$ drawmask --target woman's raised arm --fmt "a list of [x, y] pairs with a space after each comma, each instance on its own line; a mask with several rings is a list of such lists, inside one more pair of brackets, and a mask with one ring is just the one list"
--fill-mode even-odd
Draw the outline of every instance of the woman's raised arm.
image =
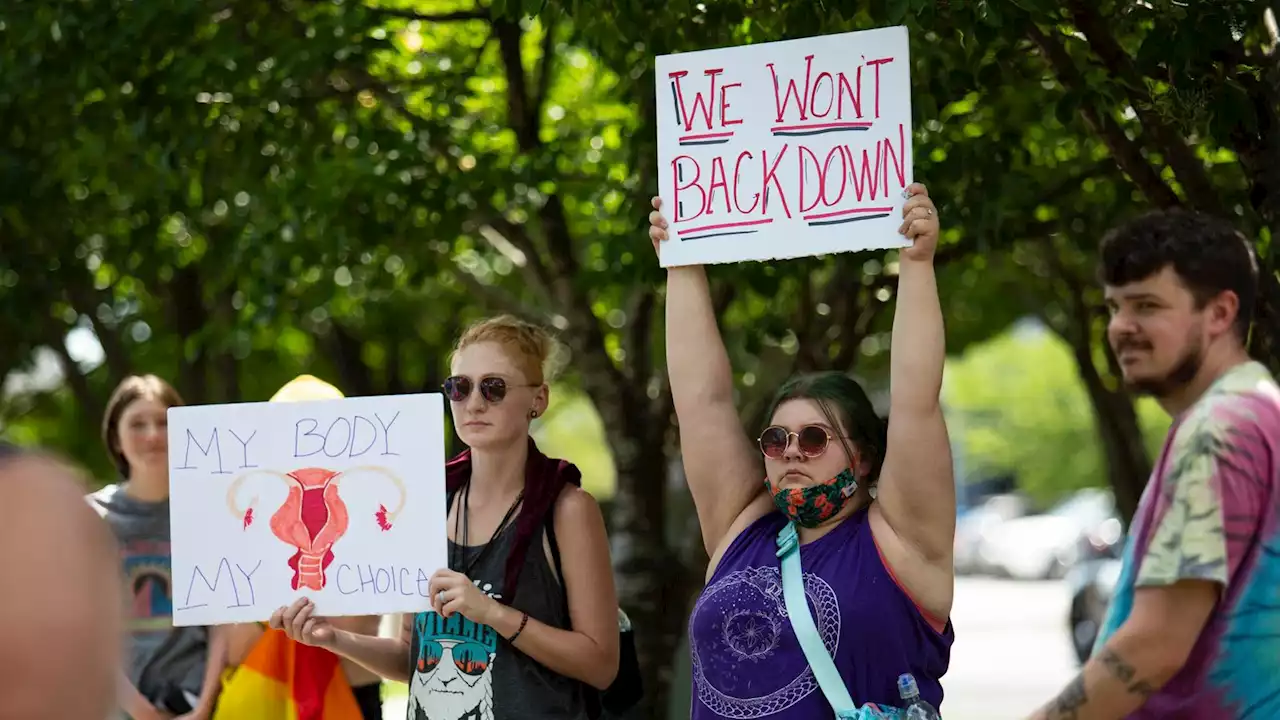
[[[735, 521], [762, 491], [763, 468], [759, 456], [744, 433], [735, 405], [732, 371], [714, 312], [707, 278], [703, 266], [669, 267], [666, 297], [666, 350], [668, 371], [678, 423], [685, 472], [698, 515], [706, 551], [713, 556]], [[668, 238], [666, 221], [661, 214], [661, 199], [654, 197], [650, 234], [656, 253]]]
[[915, 243], [900, 253], [898, 291], [890, 348], [890, 407], [886, 454], [877, 495], [885, 520], [900, 539], [928, 562], [949, 563], [953, 550], [956, 504], [951, 451], [940, 402], [945, 352], [945, 334], [933, 262], [939, 231], [937, 211], [924, 186], [916, 183], [907, 188], [911, 195], [904, 207], [904, 221], [900, 231]]

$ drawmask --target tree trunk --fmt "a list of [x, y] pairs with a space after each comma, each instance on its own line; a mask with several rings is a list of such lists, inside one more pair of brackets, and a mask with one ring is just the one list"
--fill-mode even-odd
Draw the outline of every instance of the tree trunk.
[[242, 402], [239, 374], [240, 361], [235, 357], [237, 337], [237, 313], [233, 304], [235, 286], [230, 284], [219, 293], [217, 309], [218, 324], [222, 341], [213, 365], [217, 381], [214, 386], [216, 395], [210, 400], [223, 403]]
[[181, 346], [179, 354], [179, 364], [176, 386], [186, 403], [195, 405], [206, 403], [208, 399], [209, 359], [209, 348], [200, 336], [209, 324], [209, 315], [204, 300], [204, 285], [196, 267], [190, 265], [176, 270], [168, 289], [171, 302], [171, 319]]
[[1114, 493], [1117, 509], [1126, 528], [1131, 521], [1151, 472], [1151, 464], [1131, 396], [1124, 389], [1109, 389], [1093, 361], [1093, 349], [1087, 342], [1081, 343], [1077, 339], [1067, 338], [1071, 344], [1080, 376], [1087, 390], [1097, 422], [1097, 430], [1103, 447], [1109, 479]]
[[[637, 653], [645, 687], [644, 697], [631, 716], [648, 720], [663, 715], [671, 679], [671, 658], [682, 629], [690, 580], [666, 540], [666, 449], [673, 411], [664, 372], [651, 373], [652, 301], [640, 296], [634, 303], [640, 317], [629, 319], [634, 324], [621, 369], [608, 352], [605, 332], [592, 309], [592, 296], [581, 280], [580, 264], [562, 197], [551, 193], [526, 227], [507, 222], [502, 212], [491, 213], [504, 234], [528, 256], [532, 285], [545, 293], [550, 305], [560, 308], [569, 324], [564, 336], [572, 353], [574, 366], [602, 419], [617, 471], [617, 490], [611, 509], [611, 546], [620, 600], [636, 628]], [[503, 18], [492, 21], [507, 79], [508, 121], [522, 151], [535, 156], [542, 151], [539, 133], [544, 94], [530, 91], [521, 49], [521, 28]], [[537, 76], [539, 88], [548, 86], [554, 43], [545, 42]], [[539, 248], [529, 229], [540, 235], [544, 248]], [[649, 390], [652, 384], [660, 388], [651, 400]], [[645, 118], [652, 119], [652, 111], [646, 108]]]
[[49, 344], [57, 355], [64, 378], [75, 399], [74, 415], [76, 424], [81, 429], [82, 437], [91, 438], [98, 436], [101, 413], [105, 404], [91, 386], [79, 365], [71, 355], [66, 345], [65, 336], [68, 329], [64, 322], [50, 316], [46, 322]]
[[[679, 641], [691, 585], [696, 582], [666, 540], [667, 441], [673, 412], [670, 391], [664, 381], [654, 400], [648, 395], [650, 354], [646, 346], [633, 349], [628, 371], [620, 371], [609, 356], [603, 331], [581, 287], [573, 282], [576, 267], [570, 251], [556, 255], [553, 289], [571, 324], [565, 335], [584, 386], [601, 417], [617, 471], [617, 484], [612, 508], [610, 544], [620, 602], [632, 620], [645, 692], [634, 718], [656, 718], [664, 712], [671, 682], [671, 656]], [[543, 224], [552, 247], [572, 248], [559, 199], [553, 195], [543, 210]], [[644, 345], [638, 333], [633, 333], [634, 344]], [[632, 321], [652, 323], [651, 317]]]
[[620, 602], [635, 627], [635, 640], [645, 691], [641, 704], [632, 715], [638, 718], [656, 718], [665, 709], [672, 678], [671, 658], [683, 628], [689, 585], [687, 571], [666, 542], [664, 528], [654, 525], [664, 522], [666, 458], [659, 449], [657, 455], [643, 451], [628, 468], [619, 463], [617, 470], [618, 487], [611, 508], [612, 522], [611, 545]]
[[332, 363], [338, 374], [337, 384], [344, 394], [349, 397], [376, 395], [375, 385], [371, 370], [362, 358], [363, 341], [345, 328], [342, 324], [335, 320], [330, 323], [328, 332], [319, 338], [330, 354]]
[[1041, 319], [1070, 345], [1081, 379], [1089, 396], [1096, 420], [1097, 431], [1103, 447], [1109, 481], [1113, 491], [1117, 512], [1127, 528], [1136, 510], [1151, 471], [1151, 464], [1131, 396], [1115, 379], [1121, 375], [1118, 363], [1105, 339], [1101, 339], [1108, 366], [1108, 377], [1103, 377], [1095, 363], [1095, 343], [1099, 340], [1098, 321], [1107, 316], [1104, 310], [1090, 303], [1086, 296], [1086, 281], [1062, 257], [1057, 247], [1050, 243], [1045, 248], [1045, 258], [1053, 275], [1052, 282], [1065, 317], [1055, 323], [1042, 313]]

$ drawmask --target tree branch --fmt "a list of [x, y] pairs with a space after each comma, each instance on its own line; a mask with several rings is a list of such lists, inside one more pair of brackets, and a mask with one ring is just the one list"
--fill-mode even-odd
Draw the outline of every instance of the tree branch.
[[[816, 311], [817, 304], [813, 279], [813, 271], [804, 267], [809, 262], [803, 262], [800, 266], [798, 295], [797, 304], [790, 325], [797, 338], [797, 351], [794, 357], [792, 372], [816, 369], [817, 361], [815, 349], [818, 334], [819, 316]], [[833, 277], [831, 283], [837, 282]]]
[[507, 99], [509, 122], [516, 135], [520, 149], [526, 152], [530, 152], [536, 149], [539, 143], [537, 116], [531, 115], [530, 98], [521, 45], [521, 38], [523, 32], [517, 23], [505, 19], [493, 21], [493, 28], [498, 40], [502, 60], [507, 78]]
[[239, 374], [240, 362], [236, 359], [232, 345], [235, 340], [235, 331], [237, 324], [237, 313], [234, 306], [235, 284], [228, 283], [217, 294], [216, 316], [222, 338], [222, 343], [218, 350], [214, 371], [220, 382], [217, 387], [218, 395], [217, 402], [237, 402], [241, 400], [241, 391]]
[[737, 293], [737, 287], [732, 283], [723, 281], [714, 284], [711, 291], [714, 316], [718, 318], [723, 317], [728, 308], [735, 298]]
[[[471, 273], [458, 266], [452, 274], [464, 283], [466, 287], [486, 305], [495, 310], [515, 315], [524, 315], [530, 312], [529, 302], [525, 302], [498, 286], [484, 283]], [[532, 311], [537, 315], [540, 322], [549, 322], [551, 318], [550, 313], [540, 307]]]
[[405, 8], [366, 7], [366, 10], [374, 15], [391, 19], [399, 19], [414, 20], [422, 22], [450, 22], [489, 19], [490, 15], [487, 11], [479, 9], [469, 10], [463, 10], [441, 13], [426, 13]]
[[328, 334], [324, 339], [332, 354], [331, 361], [337, 370], [344, 393], [348, 396], [369, 396], [377, 394], [370, 369], [364, 362], [362, 356], [363, 342], [335, 319], [330, 321]]
[[1128, 54], [1119, 44], [1106, 22], [1097, 12], [1093, 3], [1080, 0], [1070, 0], [1071, 13], [1077, 27], [1084, 33], [1092, 47], [1111, 75], [1125, 85], [1137, 96], [1132, 105], [1142, 125], [1156, 143], [1178, 179], [1186, 190], [1190, 204], [1210, 213], [1225, 217], [1221, 196], [1211, 182], [1204, 166], [1177, 130], [1167, 123], [1154, 108], [1154, 100]]
[[[169, 299], [169, 317], [182, 348], [178, 373], [178, 387], [187, 403], [200, 404], [208, 402], [208, 391], [210, 344], [206, 339], [211, 325], [205, 301], [205, 283], [195, 265], [189, 265], [176, 270], [166, 288]], [[187, 351], [188, 343], [196, 342], [194, 356]]]
[[574, 281], [580, 269], [573, 244], [566, 212], [559, 195], [553, 193], [547, 197], [538, 214], [543, 238], [547, 248], [547, 264], [552, 282], [551, 287], [559, 296], [557, 301], [567, 304], [586, 299], [576, 297], [574, 290]]
[[626, 313], [629, 324], [625, 349], [627, 374], [633, 383], [646, 381], [647, 374], [643, 371], [653, 366], [652, 352], [653, 320], [657, 303], [657, 293], [651, 285], [638, 284], [633, 291]]
[[[1129, 139], [1116, 121], [1104, 112], [1098, 110], [1095, 104], [1088, 101], [1081, 103], [1079, 112], [1086, 125], [1101, 138], [1113, 155], [1117, 164], [1153, 203], [1160, 206], [1180, 205], [1180, 200], [1170, 187], [1161, 179], [1158, 172], [1144, 157], [1138, 144]], [[1045, 57], [1064, 89], [1084, 93], [1088, 85], [1058, 38], [1047, 35], [1033, 23], [1028, 25], [1029, 35]]]
[[550, 298], [552, 280], [542, 253], [524, 226], [510, 221], [496, 208], [491, 208], [482, 220], [503, 239], [525, 256], [524, 274], [533, 286]]
[[555, 16], [549, 17], [543, 15], [544, 35], [541, 50], [542, 54], [537, 79], [537, 87], [531, 105], [531, 118], [536, 129], [540, 130], [540, 124], [544, 107], [549, 94], [554, 69], [557, 24]]
[[855, 366], [856, 355], [868, 333], [871, 324], [887, 304], [881, 303], [871, 294], [867, 302], [859, 303], [857, 308], [851, 307], [841, 325], [839, 349], [831, 359], [831, 367], [847, 372]]

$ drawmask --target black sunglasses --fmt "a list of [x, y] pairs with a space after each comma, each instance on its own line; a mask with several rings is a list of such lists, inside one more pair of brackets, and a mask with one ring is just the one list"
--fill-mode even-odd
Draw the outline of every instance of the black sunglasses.
[[[506, 397], [509, 387], [539, 387], [534, 384], [512, 385], [500, 376], [490, 376], [481, 379], [478, 384], [480, 395], [487, 401], [491, 403], [499, 403]], [[453, 402], [462, 402], [470, 395], [476, 383], [470, 378], [466, 376], [453, 376], [446, 379], [443, 384], [443, 388], [447, 397]]]
[[833, 436], [825, 427], [818, 425], [808, 425], [801, 428], [799, 432], [792, 432], [780, 426], [771, 426], [765, 429], [758, 438], [759, 447], [764, 456], [773, 459], [781, 458], [785, 453], [793, 436], [796, 437], [797, 446], [800, 453], [808, 458], [814, 458], [822, 455], [826, 450]]

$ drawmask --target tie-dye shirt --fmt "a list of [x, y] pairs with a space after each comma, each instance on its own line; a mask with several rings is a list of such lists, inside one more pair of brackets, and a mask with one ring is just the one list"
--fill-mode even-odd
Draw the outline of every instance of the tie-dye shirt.
[[1251, 361], [1233, 368], [1217, 380], [1194, 406], [1175, 421], [1134, 519], [1115, 596], [1095, 647], [1100, 648], [1132, 611], [1135, 587], [1166, 587], [1186, 578], [1220, 583], [1222, 595], [1183, 668], [1130, 718], [1195, 718], [1199, 720], [1280, 718], [1280, 478], [1280, 389], [1264, 365]]

